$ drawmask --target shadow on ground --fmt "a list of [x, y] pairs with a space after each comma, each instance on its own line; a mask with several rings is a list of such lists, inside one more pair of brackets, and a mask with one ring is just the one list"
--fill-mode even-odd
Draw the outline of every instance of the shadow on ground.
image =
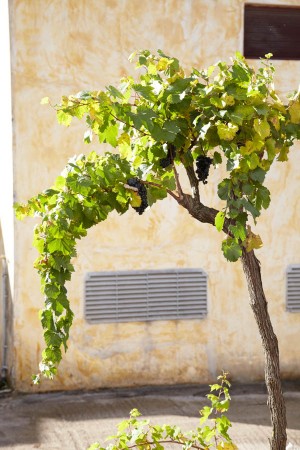
[[[0, 448], [28, 449], [32, 448], [49, 449], [83, 449], [96, 440], [103, 439], [114, 432], [116, 424], [128, 416], [131, 408], [138, 408], [144, 416], [151, 417], [153, 421], [161, 424], [166, 422], [180, 425], [184, 429], [190, 429], [198, 426], [199, 411], [207, 402], [204, 397], [207, 392], [207, 386], [164, 386], [160, 387], [148, 387], [133, 389], [112, 389], [89, 392], [61, 392], [57, 393], [21, 395], [13, 394], [0, 395]], [[239, 431], [244, 434], [250, 430], [246, 425], [251, 425], [251, 433], [264, 430], [262, 438], [266, 438], [270, 423], [266, 392], [263, 383], [253, 385], [235, 385], [231, 392], [232, 398], [232, 404], [228, 415], [234, 426], [235, 435], [239, 440]], [[292, 433], [294, 444], [300, 443], [300, 383], [289, 383], [284, 386], [288, 416], [288, 426]], [[238, 448], [260, 449], [269, 448], [257, 444], [253, 447], [248, 446]]]

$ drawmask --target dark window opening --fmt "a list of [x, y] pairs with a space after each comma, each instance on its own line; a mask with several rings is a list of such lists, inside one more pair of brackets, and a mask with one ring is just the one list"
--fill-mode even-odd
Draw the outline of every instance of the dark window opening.
[[263, 57], [268, 53], [273, 53], [273, 59], [292, 60], [300, 60], [300, 7], [273, 5], [268, 5], [246, 4], [244, 14], [244, 57], [252, 59]]

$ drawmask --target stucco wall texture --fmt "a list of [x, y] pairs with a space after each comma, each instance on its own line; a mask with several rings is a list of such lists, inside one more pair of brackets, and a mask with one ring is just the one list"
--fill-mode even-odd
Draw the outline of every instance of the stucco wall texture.
[[[234, 380], [250, 380], [263, 379], [263, 354], [256, 326], [249, 306], [246, 286], [240, 263], [227, 263], [221, 255], [220, 246], [222, 236], [212, 227], [195, 222], [170, 199], [152, 208], [141, 217], [132, 210], [122, 217], [114, 214], [104, 223], [90, 230], [88, 237], [79, 242], [75, 276], [67, 286], [75, 315], [68, 351], [60, 366], [57, 378], [38, 387], [30, 387], [30, 377], [37, 369], [43, 346], [42, 332], [38, 316], [43, 300], [40, 290], [38, 276], [32, 267], [37, 252], [32, 247], [32, 231], [36, 218], [15, 225], [14, 330], [14, 383], [18, 390], [49, 390], [161, 384], [211, 382], [222, 369], [229, 371]], [[82, 139], [84, 124], [76, 122], [67, 129], [57, 125], [54, 110], [40, 105], [40, 99], [46, 95], [57, 102], [60, 97], [86, 89], [100, 89], [115, 83], [124, 75], [134, 71], [127, 58], [133, 50], [147, 48], [154, 51], [159, 48], [181, 60], [185, 67], [205, 67], [221, 59], [229, 60], [236, 50], [242, 51], [243, 23], [243, 0], [63, 0], [11, 0], [10, 7], [12, 58], [14, 144], [14, 189], [16, 201], [24, 201], [52, 184], [70, 156], [102, 148], [96, 144], [85, 146]], [[88, 325], [83, 316], [83, 282], [85, 273], [90, 271], [183, 268], [203, 268], [208, 276], [208, 317], [200, 320]], [[299, 232], [300, 214], [298, 190], [300, 157], [299, 146], [294, 146], [288, 163], [277, 163], [268, 176], [267, 183], [272, 193], [272, 204], [256, 228], [265, 245], [259, 252], [269, 309], [280, 344], [283, 377], [292, 378], [300, 375], [300, 358], [299, 335], [300, 315], [285, 312], [285, 271], [288, 264], [300, 262], [300, 245]], [[284, 93], [298, 87], [300, 62], [276, 62], [278, 88]], [[216, 207], [220, 206], [217, 196], [218, 172], [213, 171], [206, 186], [200, 188], [204, 204]], [[298, 0], [283, 2], [299, 6]]]

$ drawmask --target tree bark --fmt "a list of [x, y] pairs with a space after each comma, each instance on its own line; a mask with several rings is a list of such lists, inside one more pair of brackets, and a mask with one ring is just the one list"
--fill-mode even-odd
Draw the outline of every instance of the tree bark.
[[273, 450], [285, 450], [287, 438], [286, 433], [287, 422], [286, 421], [286, 409], [281, 384], [278, 343], [277, 338], [274, 332], [268, 311], [267, 304], [263, 288], [261, 276], [260, 264], [253, 251], [247, 253], [244, 249], [242, 257], [243, 270], [246, 276], [250, 298], [250, 303], [259, 331], [264, 351], [265, 359], [265, 380], [268, 392], [268, 405], [270, 410], [273, 432], [270, 441], [270, 448]]

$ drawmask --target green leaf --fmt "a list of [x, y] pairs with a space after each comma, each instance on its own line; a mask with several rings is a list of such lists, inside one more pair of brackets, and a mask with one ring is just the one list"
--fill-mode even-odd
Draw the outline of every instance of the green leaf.
[[65, 187], [66, 183], [66, 178], [62, 176], [58, 176], [55, 181], [54, 185], [54, 189], [61, 190]]
[[139, 196], [137, 192], [132, 191], [131, 194], [131, 198], [132, 196], [130, 203], [132, 207], [137, 207], [141, 206], [142, 198], [141, 200], [140, 194]]
[[106, 450], [102, 447], [101, 447], [100, 443], [96, 443], [98, 442], [94, 443], [90, 446], [89, 446], [88, 450]]
[[54, 330], [55, 326], [54, 325], [53, 315], [52, 311], [48, 310], [44, 310], [40, 312], [40, 318], [42, 325], [44, 329], [53, 330]]
[[232, 70], [233, 78], [237, 79], [239, 81], [245, 82], [249, 81], [251, 76], [251, 72], [249, 68], [246, 66], [241, 66], [240, 62], [236, 61], [235, 61], [233, 65]]
[[260, 214], [260, 213], [256, 207], [249, 201], [244, 198], [241, 201], [241, 203], [244, 207], [246, 210], [250, 212], [254, 219], [258, 217]]
[[266, 140], [266, 147], [268, 155], [268, 159], [269, 161], [273, 161], [276, 155], [276, 141], [272, 138], [270, 138]]
[[166, 88], [164, 96], [164, 99], [166, 99], [168, 95], [172, 94], [179, 94], [183, 93], [194, 79], [192, 78], [178, 78]]
[[224, 200], [228, 200], [230, 197], [231, 187], [231, 183], [230, 179], [224, 179], [218, 186], [218, 195], [220, 199]]
[[32, 375], [32, 383], [35, 385], [39, 385], [40, 383], [40, 374], [36, 374], [38, 375]]
[[270, 126], [267, 120], [265, 119], [256, 118], [255, 120], [254, 118], [254, 125], [253, 125], [255, 130], [258, 134], [263, 140], [270, 135]]
[[69, 239], [64, 238], [60, 239], [53, 239], [47, 242], [48, 251], [53, 254], [56, 250], [60, 252], [64, 255], [69, 255], [72, 250], [73, 246], [73, 242]]
[[261, 208], [262, 206], [265, 210], [266, 209], [269, 207], [270, 203], [270, 191], [264, 186], [260, 186], [257, 188], [256, 197], [256, 203], [255, 203], [258, 210], [262, 209]]
[[222, 109], [226, 107], [226, 102], [220, 98], [216, 96], [215, 97], [211, 97], [210, 99], [210, 103], [214, 106], [220, 109]]
[[41, 237], [38, 229], [36, 229], [34, 233], [33, 241], [33, 245], [41, 254], [44, 252], [45, 248], [45, 239]]
[[244, 223], [240, 223], [237, 219], [234, 225], [230, 225], [229, 229], [230, 231], [233, 235], [236, 240], [240, 240], [243, 242], [246, 238], [246, 229]]
[[239, 86], [234, 83], [227, 85], [227, 92], [228, 94], [233, 96], [236, 100], [241, 100], [239, 101], [247, 100], [247, 89]]
[[247, 105], [237, 105], [233, 111], [230, 115], [233, 121], [239, 125], [242, 125], [244, 120], [249, 120], [253, 117], [255, 112], [253, 106]]
[[135, 418], [140, 416], [142, 415], [137, 408], [135, 408], [131, 410], [130, 413], [130, 417], [131, 417]]
[[235, 239], [229, 237], [222, 242], [222, 250], [226, 259], [231, 262], [235, 262], [236, 261], [240, 258], [242, 254], [242, 250], [240, 246], [236, 241]]
[[163, 125], [161, 127], [158, 123], [154, 123], [152, 128], [150, 132], [153, 138], [157, 141], [170, 142], [170, 143], [174, 142], [175, 139], [177, 135], [180, 131], [180, 128], [177, 121], [165, 121]]
[[258, 167], [257, 168], [249, 172], [250, 177], [251, 179], [260, 183], [263, 183], [266, 175], [266, 172], [262, 169]]
[[45, 349], [42, 354], [44, 359], [50, 363], [53, 364], [58, 363], [62, 358], [62, 356], [60, 348], [56, 347], [53, 347], [49, 348], [49, 347]]
[[259, 104], [255, 104], [254, 109], [257, 114], [265, 116], [269, 113], [270, 109], [267, 103], [263, 103]]
[[48, 346], [60, 347], [62, 339], [62, 336], [58, 333], [54, 331], [48, 330], [44, 333], [44, 338], [47, 345]]
[[75, 96], [77, 98], [81, 100], [87, 100], [91, 99], [91, 92], [87, 91], [82, 91], [78, 92]]
[[219, 232], [222, 231], [225, 219], [225, 213], [223, 211], [219, 211], [216, 216], [215, 219], [215, 225], [217, 229]]
[[248, 162], [249, 167], [251, 170], [256, 169], [260, 162], [260, 160], [258, 156], [257, 153], [253, 152], [250, 156]]
[[213, 163], [214, 165], [221, 164], [222, 162], [222, 157], [220, 153], [216, 151], [215, 151], [213, 155]]
[[111, 85], [109, 85], [106, 89], [112, 97], [121, 99], [122, 101], [124, 97], [122, 93], [115, 87]]
[[106, 128], [100, 135], [99, 133], [99, 138], [101, 142], [106, 142], [112, 146], [112, 147], [116, 147], [118, 143], [117, 137], [118, 137], [119, 128], [118, 124], [112, 124]]
[[181, 130], [179, 124], [177, 120], [172, 120], [164, 122], [163, 127], [163, 129], [167, 131], [169, 134], [169, 139], [166, 139], [170, 142], [172, 142], [175, 140], [177, 133], [179, 133]]
[[34, 211], [30, 204], [25, 204], [14, 203], [13, 208], [14, 206], [16, 216], [18, 220], [22, 220], [26, 217], [32, 216], [34, 215]]
[[247, 182], [245, 183], [243, 183], [242, 188], [242, 192], [247, 195], [249, 195], [253, 194], [253, 193], [255, 189], [253, 185], [254, 184], [251, 184]]
[[175, 178], [173, 172], [165, 172], [163, 176], [162, 175], [160, 184], [164, 187], [170, 190], [175, 190], [176, 186]]
[[291, 122], [297, 124], [299, 124], [300, 122], [300, 104], [299, 102], [295, 102], [291, 104], [288, 110], [291, 118]]
[[58, 110], [57, 113], [57, 117], [58, 123], [63, 125], [65, 126], [69, 126], [71, 124], [72, 118], [71, 114], [67, 113], [62, 110]]
[[148, 186], [147, 195], [149, 206], [152, 206], [156, 201], [161, 200], [167, 197], [167, 193], [166, 189], [162, 189], [155, 187]]
[[135, 84], [134, 83], [133, 88], [136, 92], [147, 100], [151, 101], [155, 101], [156, 99], [156, 98], [153, 92], [153, 88], [150, 86], [144, 86], [140, 84]]
[[287, 146], [283, 146], [281, 149], [279, 154], [277, 160], [282, 162], [287, 161], [288, 161], [288, 159], [289, 147]]
[[239, 128], [238, 126], [230, 122], [226, 124], [224, 123], [219, 123], [217, 126], [217, 132], [221, 140], [229, 141], [233, 140]]

